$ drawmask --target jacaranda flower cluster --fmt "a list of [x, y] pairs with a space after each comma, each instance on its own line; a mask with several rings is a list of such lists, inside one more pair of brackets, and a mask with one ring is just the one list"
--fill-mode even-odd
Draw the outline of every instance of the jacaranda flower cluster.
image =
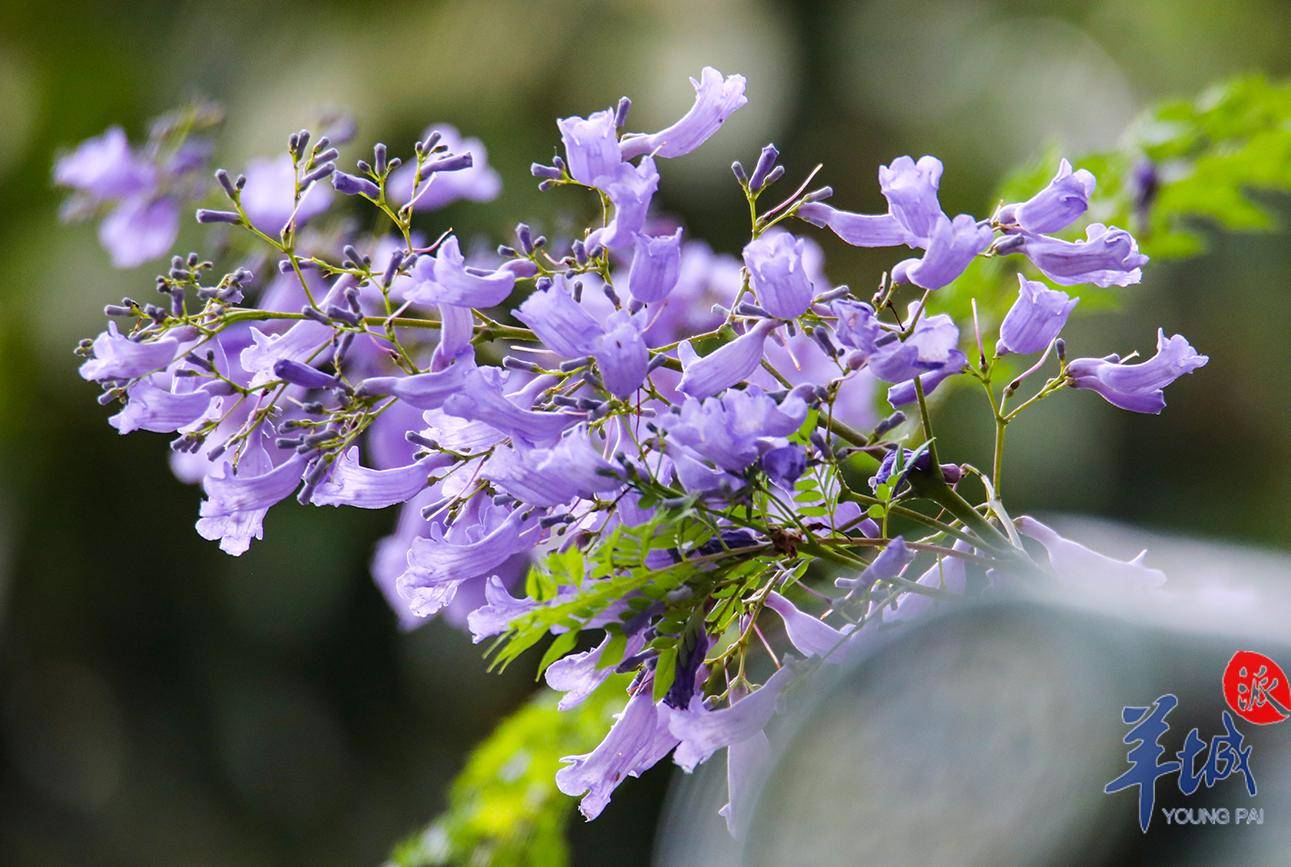
[[[81, 376], [100, 385], [114, 428], [172, 433], [172, 471], [203, 490], [196, 531], [236, 556], [262, 536], [268, 510], [290, 496], [307, 505], [399, 510], [371, 560], [373, 577], [406, 628], [439, 614], [466, 628], [500, 666], [545, 641], [540, 666], [569, 709], [618, 674], [631, 676], [623, 710], [598, 748], [569, 758], [555, 781], [592, 819], [604, 809], [617, 786], [670, 755], [686, 771], [725, 750], [731, 791], [725, 817], [737, 836], [747, 820], [746, 800], [770, 749], [764, 731], [780, 695], [808, 670], [951, 599], [1013, 584], [1091, 577], [1127, 591], [1159, 584], [1165, 576], [1139, 562], [1111, 560], [1063, 537], [1031, 516], [1011, 520], [1001, 501], [1004, 428], [1029, 407], [1060, 392], [1085, 389], [1130, 412], [1160, 412], [1166, 385], [1207, 363], [1182, 336], [1160, 334], [1153, 358], [1071, 357], [1060, 333], [1079, 300], [1060, 287], [1137, 284], [1147, 260], [1127, 230], [1084, 221], [1096, 178], [1063, 160], [1049, 185], [985, 218], [945, 214], [939, 201], [940, 160], [899, 156], [877, 172], [885, 213], [858, 213], [827, 204], [832, 190], [803, 184], [776, 202], [771, 194], [787, 174], [774, 145], [732, 172], [750, 208], [750, 238], [738, 255], [718, 253], [653, 207], [667, 164], [700, 148], [746, 102], [744, 77], [703, 69], [691, 109], [664, 130], [631, 133], [630, 101], [557, 121], [560, 152], [531, 168], [544, 191], [569, 187], [587, 197], [597, 218], [574, 238], [552, 241], [522, 222], [496, 253], [422, 223], [444, 204], [495, 199], [502, 188], [480, 142], [435, 126], [403, 157], [377, 143], [368, 159], [341, 164], [346, 124], [292, 134], [285, 152], [209, 178], [211, 110], [161, 123], [141, 148], [115, 127], [58, 160], [54, 179], [73, 190], [74, 214], [102, 216], [100, 238], [120, 267], [152, 260], [172, 246], [182, 208], [210, 227], [228, 271], [198, 253], [174, 257], [154, 287], [161, 297], [108, 305], [108, 330], [81, 344]], [[940, 455], [928, 398], [953, 379], [982, 387], [998, 432], [989, 472]], [[938, 294], [980, 257], [1012, 257], [1019, 265], [1017, 299], [1000, 321], [959, 322], [938, 308]], [[902, 248], [874, 294], [831, 283], [805, 224], [827, 227], [847, 245]], [[1010, 407], [1010, 398], [1052, 363], [1031, 396]], [[341, 217], [358, 209], [377, 222], [370, 232]]]

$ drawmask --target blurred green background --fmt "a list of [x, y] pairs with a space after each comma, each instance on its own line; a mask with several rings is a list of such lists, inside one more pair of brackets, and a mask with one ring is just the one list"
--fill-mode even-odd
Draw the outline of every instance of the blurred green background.
[[[124, 294], [150, 294], [152, 268], [113, 272], [89, 225], [61, 227], [49, 174], [53, 153], [118, 122], [138, 136], [148, 118], [194, 96], [220, 100], [229, 112], [217, 159], [230, 167], [280, 147], [286, 135], [331, 105], [353, 110], [360, 130], [343, 163], [377, 138], [405, 150], [429, 122], [449, 122], [485, 141], [506, 188], [498, 202], [443, 211], [444, 225], [498, 238], [520, 217], [557, 231], [568, 197], [537, 194], [526, 166], [554, 152], [554, 117], [598, 109], [626, 92], [636, 100], [632, 128], [652, 129], [674, 119], [691, 100], [686, 78], [705, 64], [748, 75], [750, 103], [700, 153], [666, 164], [659, 202], [720, 249], [737, 251], [747, 218], [726, 166], [773, 139], [799, 176], [819, 160], [841, 206], [877, 210], [876, 165], [902, 153], [941, 156], [945, 210], [985, 213], [1000, 175], [1056, 143], [1072, 154], [1110, 146], [1142, 108], [1240, 72], [1291, 72], [1291, 18], [1278, 0], [1027, 3], [905, 2], [446, 2], [65, 2], [57, 6], [8, 2], [0, 15], [0, 451], [0, 860], [7, 864], [375, 864], [396, 840], [435, 814], [469, 747], [534, 688], [522, 666], [490, 676], [466, 636], [440, 623], [401, 635], [366, 573], [370, 548], [394, 516], [282, 505], [268, 517], [265, 540], [234, 560], [193, 533], [198, 495], [168, 474], [163, 436], [118, 437], [75, 370], [72, 345], [101, 328], [100, 307]], [[1173, 387], [1163, 417], [1129, 417], [1085, 393], [1047, 402], [1010, 430], [1010, 509], [1088, 512], [1142, 525], [1276, 546], [1291, 545], [1284, 491], [1291, 466], [1286, 385], [1291, 306], [1284, 302], [1291, 247], [1280, 234], [1214, 238], [1205, 257], [1150, 268], [1118, 312], [1085, 317], [1067, 331], [1075, 355], [1152, 348], [1156, 325], [1186, 334], [1212, 364]], [[669, 766], [621, 788], [603, 817], [573, 830], [575, 863], [647, 863]], [[869, 286], [888, 259], [826, 244], [833, 280]], [[985, 465], [986, 431], [965, 420], [956, 453]], [[186, 229], [179, 246], [189, 250], [200, 234]]]

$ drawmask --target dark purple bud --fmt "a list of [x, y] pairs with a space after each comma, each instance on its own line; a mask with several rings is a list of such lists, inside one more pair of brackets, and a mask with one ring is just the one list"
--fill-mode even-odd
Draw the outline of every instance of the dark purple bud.
[[625, 126], [627, 118], [631, 108], [632, 103], [628, 97], [624, 96], [618, 101], [615, 112], [615, 127], [620, 130]]
[[769, 450], [761, 458], [762, 469], [771, 480], [786, 490], [792, 490], [796, 481], [806, 470], [806, 452], [798, 445], [788, 445]]
[[115, 305], [109, 304], [104, 307], [104, 316], [113, 317], [127, 316], [132, 314], [132, 308], [127, 307], [120, 305]]
[[374, 158], [373, 165], [377, 174], [383, 174], [387, 167], [388, 151], [387, 146], [383, 143], [377, 143], [373, 149]]
[[337, 305], [328, 305], [324, 311], [328, 317], [345, 322], [348, 324], [358, 326], [361, 321], [361, 317], [352, 311]]
[[502, 366], [508, 369], [535, 372], [541, 372], [540, 366], [533, 362], [508, 355], [503, 357], [502, 362]]
[[577, 265], [581, 266], [586, 265], [588, 261], [588, 257], [585, 245], [581, 239], [576, 239], [571, 244], [571, 252]]
[[301, 186], [305, 187], [313, 183], [323, 179], [334, 173], [336, 169], [334, 164], [329, 163], [318, 167], [302, 178]]
[[403, 252], [397, 250], [392, 253], [382, 276], [382, 284], [388, 287], [392, 282], [399, 269], [403, 264], [404, 256]]
[[816, 299], [816, 303], [828, 303], [841, 298], [845, 297], [850, 294], [850, 290], [848, 286], [842, 285], [820, 295]]
[[440, 445], [437, 441], [427, 437], [415, 431], [407, 431], [404, 436], [407, 441], [411, 443], [433, 451], [439, 450]]
[[1057, 357], [1060, 362], [1065, 362], [1067, 354], [1067, 346], [1064, 338], [1059, 338], [1055, 340], [1055, 350]]
[[551, 515], [540, 519], [539, 526], [546, 529], [571, 522], [575, 520], [575, 516], [567, 514]]
[[563, 173], [557, 167], [543, 165], [535, 162], [531, 165], [530, 169], [531, 173], [535, 178], [558, 181], [563, 179]]
[[820, 429], [813, 431], [810, 437], [811, 442], [825, 459], [832, 459], [833, 455], [833, 451], [827, 437]]
[[215, 172], [215, 177], [230, 199], [236, 200], [238, 196], [238, 188], [236, 188], [229, 174], [225, 169], [221, 168]]
[[771, 314], [763, 308], [757, 305], [747, 302], [743, 302], [735, 308], [735, 313], [739, 315], [763, 318], [771, 318]]
[[366, 179], [337, 170], [332, 176], [332, 183], [336, 191], [344, 195], [362, 195], [374, 199], [379, 196], [380, 190], [376, 184]]
[[749, 179], [749, 186], [755, 192], [760, 190], [771, 181], [769, 176], [775, 167], [780, 153], [774, 144], [768, 144], [762, 150], [758, 160]]
[[[339, 157], [339, 151], [334, 148], [330, 148], [320, 153], [315, 153], [312, 159], [314, 165], [319, 165], [333, 161]], [[322, 145], [322, 140], [319, 144]]]
[[520, 278], [525, 278], [532, 277], [538, 273], [537, 265], [526, 259], [514, 259], [503, 264], [500, 270], [507, 270], [514, 274]]
[[652, 358], [647, 366], [647, 375], [668, 362], [668, 356], [661, 353], [656, 355]]
[[603, 292], [615, 307], [621, 307], [621, 300], [610, 284], [607, 283], [603, 285]]
[[962, 467], [959, 464], [948, 463], [939, 465], [944, 479], [947, 483], [953, 485], [957, 483], [962, 479], [963, 473]]
[[306, 318], [329, 326], [332, 324], [331, 320], [322, 312], [316, 308], [309, 306], [305, 306], [301, 308], [302, 315]]
[[206, 224], [219, 223], [240, 224], [241, 218], [237, 213], [229, 211], [206, 209], [197, 209], [195, 216], [198, 223]]
[[526, 223], [519, 223], [516, 227], [515, 233], [521, 248], [527, 254], [532, 254], [534, 250], [533, 238], [531, 229]]
[[742, 185], [748, 185], [748, 176], [746, 171], [741, 162], [737, 160], [731, 164], [731, 169], [733, 174]]
[[781, 165], [777, 165], [770, 171], [763, 182], [762, 190], [774, 184], [784, 176], [785, 172], [785, 167]]
[[801, 201], [806, 203], [823, 201], [832, 197], [834, 192], [831, 186], [825, 186], [810, 192], [803, 196]]
[[879, 438], [902, 424], [906, 421], [907, 417], [905, 413], [901, 411], [897, 411], [890, 415], [876, 426], [873, 432], [874, 438]]
[[280, 359], [274, 365], [274, 374], [279, 378], [291, 384], [307, 388], [333, 388], [339, 383], [336, 377], [322, 372], [311, 366], [289, 359]]
[[469, 152], [459, 153], [431, 161], [425, 164], [419, 174], [419, 178], [423, 181], [435, 173], [442, 172], [451, 172], [463, 170], [473, 166], [473, 155]]
[[821, 326], [811, 333], [811, 336], [815, 338], [821, 349], [825, 350], [825, 354], [832, 357], [838, 355], [838, 348], [833, 341], [829, 339], [829, 329], [824, 326]]

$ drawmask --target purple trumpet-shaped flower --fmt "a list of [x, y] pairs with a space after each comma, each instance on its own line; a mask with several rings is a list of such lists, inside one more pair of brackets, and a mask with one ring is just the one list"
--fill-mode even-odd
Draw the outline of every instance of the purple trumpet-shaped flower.
[[556, 773], [556, 787], [569, 796], [583, 796], [578, 809], [587, 820], [595, 819], [607, 805], [614, 789], [629, 776], [638, 776], [661, 760], [677, 743], [677, 738], [669, 733], [669, 707], [652, 702], [651, 682], [640, 684], [638, 692], [630, 698], [607, 735], [591, 753], [564, 757], [560, 760], [568, 765]]
[[743, 260], [749, 272], [751, 284], [762, 307], [774, 316], [783, 319], [793, 319], [805, 312], [814, 297], [815, 290], [803, 264], [804, 242], [785, 232], [772, 232], [762, 235], [747, 244], [743, 251]]
[[907, 546], [902, 536], [896, 536], [862, 572], [859, 576], [852, 578], [839, 577], [835, 581], [835, 586], [849, 591], [848, 595], [871, 587], [876, 581], [888, 581], [898, 576], [915, 558], [915, 552]]
[[797, 445], [787, 445], [771, 449], [761, 456], [762, 469], [773, 482], [788, 491], [792, 491], [797, 480], [806, 469], [806, 454], [802, 447]]
[[1130, 561], [1120, 561], [1095, 552], [1085, 546], [1063, 537], [1046, 525], [1028, 515], [1016, 520], [1017, 529], [1023, 534], [1039, 541], [1046, 549], [1050, 564], [1060, 580], [1071, 583], [1086, 584], [1092, 582], [1111, 590], [1140, 589], [1160, 586], [1166, 579], [1164, 572], [1142, 565], [1146, 550]]
[[902, 223], [890, 213], [878, 215], [860, 214], [840, 210], [822, 202], [809, 202], [799, 207], [796, 216], [814, 225], [831, 229], [841, 239], [852, 246], [867, 247], [886, 247], [907, 244], [913, 246], [914, 239]]
[[98, 232], [100, 243], [109, 252], [113, 265], [118, 268], [131, 268], [163, 255], [172, 248], [178, 233], [180, 218], [179, 202], [168, 196], [152, 198], [141, 196], [124, 200], [100, 224]]
[[783, 621], [788, 639], [798, 651], [808, 657], [823, 657], [835, 651], [843, 642], [851, 630], [849, 625], [841, 631], [802, 611], [782, 595], [773, 591], [766, 597], [765, 606], [778, 614]]
[[907, 259], [894, 266], [892, 276], [893, 283], [910, 283], [925, 289], [940, 289], [960, 276], [972, 261], [990, 245], [993, 235], [989, 226], [980, 224], [970, 215], [962, 214], [952, 219], [942, 215], [932, 228], [927, 243], [927, 251], [921, 259]]
[[601, 187], [615, 177], [623, 160], [618, 139], [618, 130], [613, 109], [595, 112], [586, 118], [576, 116], [559, 119], [557, 124], [565, 151], [565, 159], [571, 176], [581, 184]]
[[131, 384], [126, 391], [128, 402], [121, 411], [109, 419], [109, 424], [123, 434], [141, 430], [163, 433], [174, 432], [204, 416], [213, 398], [207, 390], [176, 391], [176, 386], [184, 380], [175, 379], [169, 387], [158, 384], [157, 377], [148, 377]]
[[1085, 213], [1096, 182], [1093, 174], [1083, 169], [1074, 172], [1069, 162], [1063, 159], [1055, 176], [1046, 187], [1025, 202], [1005, 205], [1000, 210], [996, 218], [1006, 231], [1019, 228], [1024, 231], [1037, 234], [1061, 231]]
[[1181, 376], [1193, 372], [1208, 363], [1208, 356], [1198, 354], [1182, 335], [1165, 336], [1163, 329], [1158, 329], [1157, 353], [1152, 358], [1137, 364], [1122, 363], [1115, 356], [1108, 358], [1082, 358], [1073, 360], [1067, 367], [1067, 374], [1074, 388], [1093, 390], [1114, 406], [1133, 412], [1157, 414], [1166, 406], [1163, 389]]
[[683, 374], [677, 387], [680, 392], [694, 398], [705, 398], [716, 394], [748, 378], [757, 368], [763, 357], [765, 341], [769, 333], [778, 326], [774, 320], [760, 320], [745, 333], [706, 356], [700, 357], [695, 354], [688, 341], [683, 341], [677, 349], [683, 368]]
[[[418, 187], [413, 208], [416, 212], [436, 210], [458, 201], [486, 202], [495, 199], [501, 191], [502, 184], [499, 173], [489, 165], [486, 148], [479, 139], [472, 137], [463, 138], [458, 130], [450, 125], [436, 125], [427, 129], [421, 137], [425, 140], [437, 135], [439, 144], [446, 147], [449, 154], [469, 156], [471, 165], [454, 171], [439, 171]], [[387, 183], [388, 194], [392, 199], [406, 204], [413, 196], [413, 187], [417, 169], [413, 160], [397, 168]]]
[[[923, 388], [925, 395], [931, 394], [945, 380], [962, 372], [967, 364], [967, 358], [962, 351], [955, 349], [949, 352], [946, 360], [934, 368], [918, 375], [918, 382]], [[891, 387], [888, 392], [888, 402], [894, 409], [917, 401], [917, 391], [915, 385], [915, 376]]]
[[91, 381], [118, 380], [132, 379], [167, 367], [177, 354], [179, 343], [173, 338], [165, 338], [152, 342], [134, 341], [120, 334], [116, 323], [109, 321], [107, 330], [96, 337], [92, 345], [93, 357], [83, 363], [78, 370], [82, 378]]
[[335, 463], [329, 474], [315, 489], [310, 501], [315, 505], [348, 506], [369, 509], [381, 509], [408, 501], [428, 486], [430, 474], [453, 463], [456, 458], [447, 454], [435, 454], [405, 466], [382, 469], [373, 469], [360, 466], [358, 446], [349, 448]]
[[253, 225], [267, 234], [277, 236], [294, 217], [294, 223], [298, 226], [327, 210], [331, 203], [333, 192], [329, 185], [315, 182], [311, 184], [297, 203], [295, 196], [297, 180], [296, 172], [287, 153], [276, 158], [252, 160], [245, 170], [246, 183], [240, 194], [241, 205]]
[[912, 246], [928, 247], [941, 221], [946, 219], [938, 200], [939, 183], [943, 170], [941, 160], [926, 154], [916, 162], [909, 156], [898, 157], [888, 166], [881, 166], [879, 170], [880, 187], [889, 204], [890, 213], [904, 228], [913, 242]]
[[634, 298], [645, 303], [655, 303], [663, 300], [677, 284], [680, 275], [682, 231], [679, 227], [672, 235], [652, 236], [643, 233], [636, 236], [634, 243], [634, 252], [629, 273], [628, 288]]
[[400, 594], [407, 599], [413, 613], [421, 617], [430, 616], [450, 603], [462, 583], [470, 579], [493, 573], [514, 555], [530, 550], [534, 539], [533, 520], [526, 520], [524, 510], [508, 511], [477, 494], [448, 530], [432, 525], [428, 536], [413, 540], [407, 556], [408, 569], [396, 581]]
[[745, 390], [727, 392], [720, 397], [703, 400], [689, 398], [683, 403], [679, 414], [667, 414], [659, 421], [666, 433], [666, 440], [672, 448], [680, 447], [728, 472], [739, 473], [759, 458], [759, 442], [765, 439], [788, 436], [799, 428], [806, 416], [807, 406], [800, 398], [792, 394], [778, 404], [754, 385]]
[[363, 381], [357, 390], [358, 395], [393, 395], [412, 406], [422, 409], [438, 409], [448, 397], [459, 392], [464, 388], [475, 366], [467, 360], [451, 365], [442, 370], [406, 376], [373, 377]]
[[515, 317], [528, 326], [549, 349], [565, 358], [575, 358], [592, 354], [598, 339], [603, 333], [602, 325], [586, 308], [572, 297], [568, 290], [565, 277], [559, 274], [550, 287], [533, 293], [516, 309]]
[[889, 166], [881, 166], [879, 170], [880, 187], [889, 205], [888, 213], [879, 215], [858, 214], [839, 210], [827, 204], [813, 202], [802, 205], [796, 215], [817, 226], [827, 226], [844, 241], [854, 246], [869, 247], [883, 247], [904, 244], [911, 247], [929, 248], [934, 231], [945, 217], [938, 200], [938, 189], [943, 166], [935, 157], [925, 155], [916, 162], [908, 156], [899, 157]]
[[[924, 587], [941, 589], [958, 594], [964, 593], [967, 578], [964, 560], [959, 557], [948, 556], [940, 558], [915, 582]], [[882, 613], [882, 622], [909, 622], [928, 613], [937, 603], [936, 598], [916, 592], [903, 593], [891, 608], [885, 608]], [[971, 547], [962, 541], [956, 541], [953, 549], [957, 551], [968, 551]]]
[[771, 758], [770, 742], [764, 733], [760, 732], [727, 748], [727, 768], [728, 802], [718, 811], [726, 821], [728, 831], [735, 840], [743, 840], [751, 817], [752, 797], [765, 777]]
[[[485, 604], [469, 613], [467, 617], [467, 624], [474, 643], [479, 643], [487, 638], [504, 633], [512, 620], [535, 609], [539, 603], [529, 599], [512, 597], [504, 581], [497, 574], [487, 577], [484, 589]], [[557, 661], [562, 662], [570, 657]]]
[[1045, 236], [1017, 235], [1002, 240], [998, 246], [999, 252], [1019, 252], [1027, 256], [1046, 277], [1061, 285], [1092, 283], [1101, 287], [1130, 285], [1140, 282], [1142, 276], [1141, 267], [1148, 262], [1148, 257], [1139, 252], [1136, 240], [1125, 230], [1093, 222], [1086, 229], [1086, 241], [1070, 242]]
[[890, 334], [879, 340], [877, 348], [868, 356], [868, 368], [878, 378], [891, 383], [903, 382], [923, 373], [939, 369], [956, 360], [955, 352], [959, 337], [958, 328], [948, 314], [922, 317], [903, 342]]
[[844, 346], [858, 350], [867, 358], [877, 350], [880, 339], [889, 333], [881, 327], [874, 309], [870, 304], [846, 299], [833, 302], [831, 310], [837, 319], [835, 326], [835, 335]]
[[1007, 353], [1030, 354], [1043, 351], [1060, 333], [1071, 311], [1079, 301], [1058, 290], [1049, 289], [1037, 281], [1031, 281], [1019, 274], [1019, 291], [1018, 298], [1006, 315], [1000, 327], [1000, 336], [996, 346], [996, 354], [1003, 355]]
[[[566, 656], [550, 665], [544, 673], [545, 680], [550, 687], [564, 694], [557, 705], [562, 712], [578, 705], [594, 692], [614, 671], [614, 665], [601, 666], [601, 656], [614, 637], [607, 634], [604, 640], [594, 648]], [[625, 659], [640, 652], [645, 642], [643, 633], [639, 631], [627, 636], [624, 652]]]
[[632, 159], [643, 154], [653, 154], [661, 157], [672, 158], [693, 152], [717, 131], [729, 116], [748, 102], [744, 94], [746, 81], [743, 75], [724, 76], [713, 67], [704, 67], [699, 80], [691, 79], [696, 95], [695, 101], [686, 114], [673, 124], [653, 134], [637, 134], [625, 136], [621, 143], [622, 159]]
[[592, 351], [606, 389], [617, 397], [626, 398], [639, 388], [647, 376], [650, 357], [641, 329], [641, 315], [634, 316], [624, 309], [613, 313], [606, 324], [604, 333], [596, 340]]
[[576, 497], [591, 498], [596, 494], [612, 491], [621, 487], [620, 473], [593, 445], [586, 429], [577, 429], [569, 432], [551, 447], [533, 448], [518, 442], [509, 448], [497, 448], [486, 462], [481, 475], [524, 503], [547, 507], [561, 505]]
[[564, 430], [583, 419], [583, 414], [540, 412], [522, 408], [503, 393], [496, 369], [470, 368], [466, 373], [461, 390], [448, 396], [443, 402], [442, 409], [447, 414], [471, 421], [482, 422], [515, 439], [537, 444], [558, 437]]
[[262, 539], [262, 521], [269, 508], [289, 496], [299, 484], [306, 465], [306, 459], [294, 455], [275, 467], [261, 435], [261, 441], [248, 447], [235, 474], [229, 462], [207, 474], [202, 483], [207, 498], [201, 504], [196, 529], [203, 538], [219, 542], [222, 550], [235, 556], [245, 553], [252, 539]]
[[693, 696], [687, 708], [672, 710], [667, 728], [680, 742], [674, 754], [674, 761], [688, 773], [708, 759], [719, 749], [747, 740], [762, 732], [774, 714], [780, 692], [791, 682], [798, 669], [790, 659], [759, 688], [727, 707], [715, 710], [705, 708], [699, 695]]
[[122, 199], [152, 192], [156, 185], [156, 173], [153, 167], [134, 153], [123, 130], [119, 127], [111, 127], [101, 135], [81, 142], [73, 152], [59, 158], [54, 167], [54, 179], [57, 184], [85, 193], [97, 201]]
[[516, 277], [512, 271], [505, 269], [491, 271], [467, 265], [455, 235], [443, 239], [434, 257], [426, 256], [419, 258], [412, 268], [413, 285], [406, 292], [406, 299], [419, 304], [442, 304], [483, 309], [501, 304], [510, 294], [514, 286]]
[[617, 250], [632, 245], [637, 234], [642, 231], [650, 204], [659, 182], [659, 175], [652, 159], [646, 156], [636, 168], [629, 163], [621, 163], [608, 181], [603, 180], [600, 185], [614, 206], [614, 217], [608, 225], [589, 234], [586, 244], [589, 250], [601, 247]]

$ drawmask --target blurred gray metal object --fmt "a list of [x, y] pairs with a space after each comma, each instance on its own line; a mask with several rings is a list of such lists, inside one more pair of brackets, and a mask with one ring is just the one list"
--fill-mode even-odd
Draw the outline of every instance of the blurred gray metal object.
[[[689, 778], [678, 773], [655, 848], [658, 864], [755, 865], [1105, 863], [1133, 862], [1291, 864], [1291, 722], [1260, 727], [1237, 719], [1260, 792], [1252, 799], [1236, 775], [1184, 798], [1171, 776], [1157, 781], [1155, 812], [1147, 834], [1140, 831], [1134, 790], [1105, 795], [1102, 788], [1128, 767], [1121, 708], [1148, 705], [1167, 692], [1180, 699], [1162, 743], [1171, 759], [1192, 726], [1206, 739], [1222, 732], [1221, 673], [1236, 650], [1256, 650], [1291, 668], [1291, 557], [1173, 538], [1150, 539], [1151, 561], [1171, 574], [1168, 591], [1130, 596], [1034, 592], [967, 605], [871, 640], [861, 652], [785, 702], [784, 717], [772, 733], [777, 758], [760, 790], [747, 839], [733, 842], [715, 811], [725, 800], [725, 763], [716, 760]], [[1132, 535], [1098, 522], [1068, 520], [1061, 529], [1092, 546], [1121, 554]], [[1203, 808], [1227, 808], [1229, 824], [1168, 824], [1161, 810], [1189, 808], [1195, 821]], [[1262, 809], [1263, 824], [1236, 824], [1238, 807]]]

